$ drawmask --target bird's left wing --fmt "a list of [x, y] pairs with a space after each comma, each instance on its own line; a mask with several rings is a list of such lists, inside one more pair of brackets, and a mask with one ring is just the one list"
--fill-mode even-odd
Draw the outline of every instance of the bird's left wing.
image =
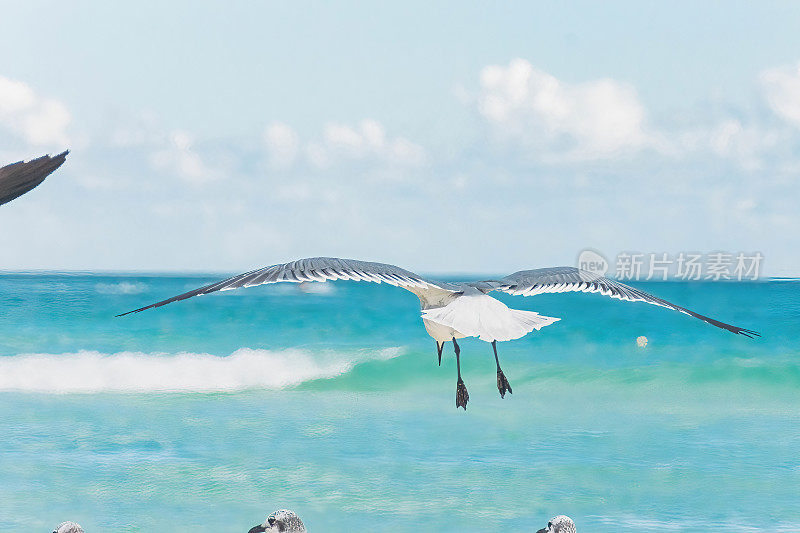
[[63, 164], [69, 151], [66, 151], [53, 157], [46, 155], [27, 162], [22, 161], [0, 168], [0, 205], [7, 203], [37, 187], [49, 175]]
[[544, 293], [585, 292], [597, 293], [617, 299], [634, 302], [640, 301], [678, 311], [720, 328], [748, 337], [761, 336], [758, 332], [724, 323], [692, 311], [635, 288], [591, 272], [573, 267], [553, 267], [539, 269], [520, 271], [498, 280], [490, 280], [480, 283], [484, 290], [498, 290], [515, 295], [531, 296]]
[[146, 310], [189, 298], [214, 292], [258, 285], [285, 282], [324, 282], [330, 280], [342, 280], [365, 281], [377, 283], [386, 283], [408, 289], [438, 289], [451, 291], [445, 285], [427, 280], [414, 273], [393, 265], [347, 259], [320, 257], [314, 258], [302, 259], [288, 263], [273, 265], [241, 274], [173, 297], [117, 316], [121, 316]]

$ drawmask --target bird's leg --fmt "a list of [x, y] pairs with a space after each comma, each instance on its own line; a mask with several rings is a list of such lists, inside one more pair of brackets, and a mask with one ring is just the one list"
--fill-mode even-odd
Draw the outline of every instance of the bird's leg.
[[506, 391], [513, 394], [511, 387], [502, 370], [500, 366], [496, 346], [496, 340], [492, 341], [492, 345], [497, 366], [497, 386], [501, 396], [503, 399]]
[[458, 377], [457, 382], [456, 403], [456, 407], [463, 407], [465, 411], [469, 397], [467, 390], [461, 377], [460, 368], [460, 348], [454, 336], [453, 341], [457, 365], [457, 373]]
[[438, 363], [440, 367], [441, 365], [442, 352], [443, 350], [444, 346], [444, 342], [440, 343], [437, 339], [436, 344], [437, 344], [438, 358]]

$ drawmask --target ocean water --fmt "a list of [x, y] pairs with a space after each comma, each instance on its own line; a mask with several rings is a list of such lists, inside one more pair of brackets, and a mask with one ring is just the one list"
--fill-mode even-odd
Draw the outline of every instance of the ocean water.
[[[800, 531], [800, 286], [797, 282], [721, 283], [641, 283], [642, 288], [698, 312], [763, 333], [762, 339], [746, 339], [662, 308], [586, 294], [543, 295], [529, 298], [499, 296], [506, 304], [563, 319], [520, 340], [499, 344], [501, 364], [515, 392], [502, 400], [497, 391], [491, 346], [475, 339], [462, 340], [462, 370], [471, 398], [466, 412], [455, 408], [455, 360], [449, 344], [439, 368], [434, 343], [422, 329], [416, 297], [398, 288], [341, 281], [304, 292], [294, 285], [266, 286], [205, 296], [119, 319], [112, 316], [215, 280], [218, 276], [2, 274], [0, 288], [0, 532], [49, 531], [62, 520], [76, 520], [89, 532], [245, 532], [278, 507], [295, 509], [311, 531], [535, 531], [558, 513], [572, 516], [581, 532]], [[643, 334], [650, 341], [644, 349], [635, 342]]]

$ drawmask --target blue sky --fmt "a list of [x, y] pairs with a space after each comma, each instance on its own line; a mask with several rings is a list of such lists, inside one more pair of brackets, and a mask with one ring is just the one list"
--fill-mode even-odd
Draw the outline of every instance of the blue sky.
[[793, 2], [510, 3], [501, 8], [482, 3], [253, 3], [145, 2], [127, 5], [92, 2], [30, 2], [5, 6], [0, 26], [0, 156], [4, 162], [72, 148], [67, 165], [41, 188], [0, 210], [2, 269], [201, 270], [235, 271], [310, 255], [335, 255], [385, 261], [426, 272], [498, 272], [574, 262], [578, 251], [589, 246], [605, 252], [761, 251], [766, 275], [797, 275], [800, 187], [800, 8]]

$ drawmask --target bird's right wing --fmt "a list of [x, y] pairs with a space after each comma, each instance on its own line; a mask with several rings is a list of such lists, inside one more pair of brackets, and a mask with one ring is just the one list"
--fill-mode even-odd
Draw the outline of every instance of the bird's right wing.
[[0, 168], [0, 205], [7, 203], [35, 188], [44, 181], [46, 177], [63, 164], [69, 151], [66, 151], [53, 157], [46, 155], [27, 162], [22, 161]]
[[498, 290], [514, 295], [531, 296], [546, 293], [581, 292], [597, 293], [613, 298], [633, 302], [644, 302], [677, 311], [733, 333], [749, 337], [760, 336], [758, 332], [725, 323], [695, 312], [667, 301], [644, 291], [588, 271], [572, 267], [552, 267], [517, 272], [499, 280], [490, 280], [479, 283], [484, 290]]
[[241, 274], [173, 297], [117, 316], [121, 316], [146, 310], [189, 298], [218, 291], [283, 282], [324, 282], [330, 280], [342, 280], [365, 281], [377, 283], [386, 283], [411, 290], [437, 289], [454, 292], [443, 284], [432, 282], [414, 273], [393, 265], [347, 259], [320, 257], [297, 260], [289, 263], [273, 265]]

